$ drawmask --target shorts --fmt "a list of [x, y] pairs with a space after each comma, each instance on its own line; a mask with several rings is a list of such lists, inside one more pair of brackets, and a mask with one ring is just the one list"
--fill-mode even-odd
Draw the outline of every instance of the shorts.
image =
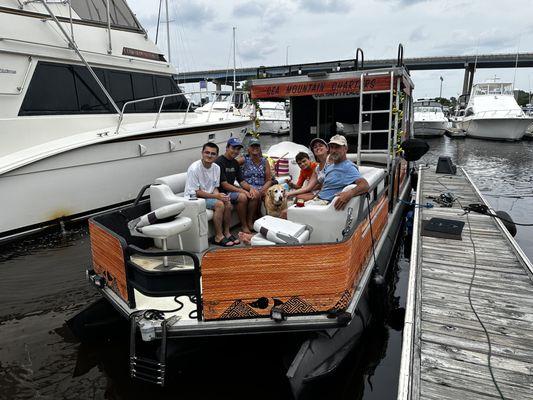
[[229, 195], [231, 204], [237, 204], [239, 195], [239, 192], [228, 192], [227, 194]]
[[215, 204], [220, 200], [213, 198], [206, 198], [205, 200], [206, 204], [206, 208], [212, 210], [215, 208]]

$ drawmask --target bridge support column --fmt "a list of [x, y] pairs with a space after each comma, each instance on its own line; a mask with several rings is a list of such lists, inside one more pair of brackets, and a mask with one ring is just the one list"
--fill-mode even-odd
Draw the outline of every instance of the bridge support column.
[[215, 80], [216, 90], [217, 91], [221, 91], [221, 88], [222, 84], [220, 82], [216, 81]]
[[473, 64], [465, 64], [465, 71], [463, 83], [463, 87], [462, 94], [470, 94], [472, 87], [475, 73]]

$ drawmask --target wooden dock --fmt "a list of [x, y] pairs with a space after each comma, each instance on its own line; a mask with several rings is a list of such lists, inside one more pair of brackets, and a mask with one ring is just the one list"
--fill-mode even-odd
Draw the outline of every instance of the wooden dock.
[[[459, 198], [452, 207], [416, 208], [415, 214], [406, 315], [404, 330], [398, 400], [487, 399], [533, 399], [533, 266], [499, 219], [476, 213], [463, 214], [462, 207], [472, 203], [487, 203], [463, 169], [457, 168], [457, 175], [436, 174], [433, 166], [428, 169], [420, 168], [416, 199], [417, 204], [433, 203], [431, 197], [450, 191]], [[436, 238], [421, 235], [423, 221], [433, 217], [463, 221], [462, 240]], [[484, 327], [490, 339], [491, 353], [489, 358], [489, 345]]]

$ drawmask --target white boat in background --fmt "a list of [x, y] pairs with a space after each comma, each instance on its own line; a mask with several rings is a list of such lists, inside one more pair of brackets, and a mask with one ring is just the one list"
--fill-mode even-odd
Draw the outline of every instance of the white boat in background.
[[254, 108], [250, 101], [247, 92], [237, 91], [234, 93], [230, 91], [218, 91], [213, 93], [212, 94], [212, 98], [199, 107], [194, 110], [196, 113], [210, 116], [211, 119], [223, 121], [234, 116], [252, 119], [254, 115]]
[[212, 115], [191, 112], [185, 93], [181, 93], [173, 78], [176, 71], [147, 35], [124, 0], [109, 0], [109, 13], [105, 2], [57, 2], [0, 0], [0, 131], [3, 139], [0, 148], [0, 186], [2, 190], [2, 208], [0, 212], [0, 238], [11, 237], [41, 228], [59, 218], [77, 218], [107, 208], [124, 204], [135, 198], [140, 185], [152, 182], [157, 176], [184, 171], [199, 155], [202, 144], [209, 140], [222, 145], [232, 136], [241, 136], [253, 125], [250, 117], [227, 113], [222, 121]]
[[418, 99], [414, 104], [414, 137], [438, 137], [443, 136], [446, 130], [452, 126], [451, 122], [447, 118], [444, 113], [443, 106], [437, 101], [430, 99]]
[[527, 128], [533, 122], [533, 118], [526, 115], [517, 103], [513, 94], [513, 84], [500, 82], [496, 78], [488, 82], [476, 84], [473, 87], [471, 95], [460, 127], [466, 131], [468, 136], [485, 139], [514, 141], [521, 140], [524, 135]]
[[256, 113], [259, 124], [258, 132], [265, 134], [288, 134], [290, 129], [290, 120], [287, 114], [285, 103], [281, 102], [275, 102], [263, 101], [261, 102], [257, 102], [258, 107], [257, 108]]

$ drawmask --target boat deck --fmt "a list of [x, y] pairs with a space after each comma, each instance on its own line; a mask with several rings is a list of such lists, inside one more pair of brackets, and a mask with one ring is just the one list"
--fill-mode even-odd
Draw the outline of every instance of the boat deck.
[[[465, 215], [461, 207], [473, 203], [486, 203], [464, 170], [457, 168], [457, 175], [435, 174], [435, 165], [429, 169], [420, 169], [416, 204], [432, 203], [431, 197], [450, 191], [459, 198], [452, 207], [416, 208], [415, 215], [406, 316], [404, 332], [398, 399], [533, 399], [533, 266], [509, 234], [499, 219], [472, 212]], [[433, 217], [456, 220], [464, 222], [461, 240], [447, 239], [423, 236], [422, 222]], [[489, 362], [501, 395], [492, 379]], [[490, 339], [491, 353], [484, 329], [485, 327]], [[473, 310], [479, 315], [480, 323]]]

